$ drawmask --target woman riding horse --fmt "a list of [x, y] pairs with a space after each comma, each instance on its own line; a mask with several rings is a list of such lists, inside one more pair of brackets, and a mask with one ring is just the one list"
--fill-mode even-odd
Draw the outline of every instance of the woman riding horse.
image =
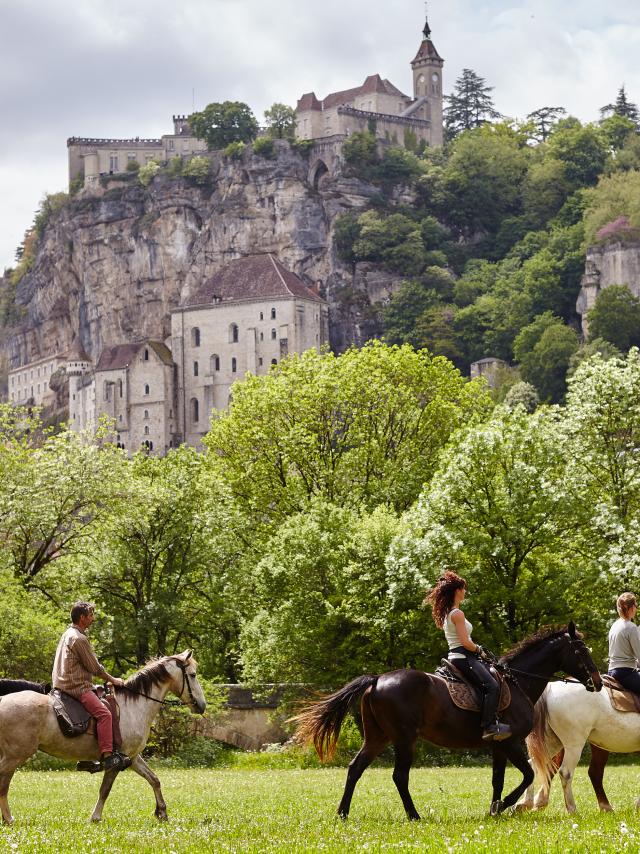
[[465, 598], [467, 587], [467, 581], [452, 571], [446, 571], [438, 580], [435, 586], [428, 594], [424, 602], [431, 603], [433, 618], [438, 628], [443, 629], [449, 647], [448, 660], [475, 684], [480, 688], [482, 695], [482, 713], [481, 717], [482, 737], [483, 741], [503, 741], [512, 735], [510, 725], [499, 723], [497, 716], [497, 711], [500, 695], [500, 688], [498, 683], [482, 660], [486, 655], [482, 647], [471, 639], [472, 625], [466, 618], [460, 607]]
[[636, 694], [640, 694], [640, 673], [637, 668], [640, 657], [640, 635], [637, 626], [632, 622], [637, 613], [637, 606], [636, 597], [631, 592], [625, 592], [618, 597], [616, 604], [619, 617], [611, 626], [608, 637], [609, 645], [609, 675], [613, 676], [623, 687]]

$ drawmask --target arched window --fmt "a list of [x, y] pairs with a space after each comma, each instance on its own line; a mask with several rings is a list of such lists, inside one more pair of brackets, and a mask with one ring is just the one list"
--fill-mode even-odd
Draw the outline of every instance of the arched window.
[[271, 360], [271, 365], [276, 365], [278, 364], [277, 359], [275, 359], [275, 358]]
[[200, 329], [194, 326], [191, 330], [191, 345], [194, 347], [200, 347]]
[[237, 343], [239, 340], [239, 330], [237, 324], [234, 323], [229, 326], [229, 343]]
[[220, 371], [220, 358], [218, 354], [213, 354], [210, 358], [210, 372], [212, 373]]
[[233, 357], [231, 361], [231, 370], [234, 374], [237, 370], [237, 361], [235, 357]]
[[277, 333], [275, 328], [274, 327], [271, 331], [271, 339], [275, 340], [277, 337]]
[[199, 403], [198, 399], [194, 397], [190, 402], [191, 413], [192, 423], [199, 423]]
[[272, 320], [275, 319], [276, 319], [276, 309], [277, 308], [273, 307], [271, 309], [271, 315], [270, 315]]
[[144, 419], [148, 419], [149, 417], [149, 412], [146, 408], [144, 411]]
[[264, 339], [264, 333], [262, 332], [260, 332], [260, 341], [263, 341]]
[[194, 361], [193, 366], [193, 374], [196, 378], [199, 374], [199, 365], [198, 361]]
[[260, 312], [259, 317], [261, 321], [264, 319], [263, 312]]
[[109, 383], [106, 381], [104, 381], [103, 388], [103, 398], [105, 401], [109, 401], [110, 397], [109, 396]]
[[144, 351], [144, 357], [143, 355], [144, 361], [148, 361], [149, 359], [149, 352], [148, 348], [145, 348]]
[[147, 384], [145, 384], [144, 387], [144, 393], [145, 395], [149, 395], [150, 393], [150, 386]]
[[145, 435], [149, 435], [150, 430], [148, 425], [145, 425], [144, 429], [144, 433]]

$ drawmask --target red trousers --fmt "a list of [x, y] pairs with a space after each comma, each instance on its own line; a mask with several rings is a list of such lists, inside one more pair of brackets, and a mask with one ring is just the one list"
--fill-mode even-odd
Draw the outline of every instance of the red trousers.
[[113, 740], [112, 717], [111, 713], [107, 707], [98, 699], [94, 692], [90, 691], [85, 691], [79, 696], [79, 701], [90, 714], [96, 719], [97, 731], [97, 736], [100, 753], [111, 753], [113, 750]]

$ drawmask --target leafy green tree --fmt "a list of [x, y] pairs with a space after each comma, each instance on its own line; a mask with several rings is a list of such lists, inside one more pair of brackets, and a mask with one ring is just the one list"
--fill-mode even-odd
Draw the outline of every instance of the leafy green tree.
[[550, 219], [558, 213], [568, 198], [570, 189], [566, 175], [564, 163], [554, 158], [549, 157], [540, 162], [532, 164], [527, 173], [522, 190], [522, 198], [525, 218], [530, 229], [536, 229], [545, 227]]
[[436, 305], [425, 310], [416, 322], [414, 336], [419, 347], [427, 349], [436, 355], [448, 358], [452, 363], [462, 370], [465, 363], [464, 354], [455, 327], [456, 307], [451, 305]]
[[522, 408], [510, 413], [498, 411], [493, 420], [457, 435], [443, 454], [438, 470], [413, 509], [404, 517], [405, 530], [392, 545], [388, 565], [395, 568], [396, 584], [390, 583], [390, 596], [417, 600], [434, 582], [443, 567], [451, 567], [468, 579], [471, 594], [465, 611], [474, 625], [474, 638], [495, 648], [503, 648], [547, 623], [567, 620], [566, 591], [574, 583], [576, 568], [572, 561], [572, 541], [580, 510], [572, 481], [565, 477], [564, 443], [556, 412], [547, 409], [528, 415]]
[[620, 350], [626, 352], [630, 347], [640, 345], [640, 300], [632, 294], [626, 285], [611, 285], [600, 292], [592, 309], [588, 312], [587, 316], [589, 327], [589, 339], [603, 339], [616, 347]]
[[600, 121], [600, 127], [604, 135], [609, 147], [613, 152], [617, 152], [624, 148], [628, 138], [636, 135], [637, 131], [637, 125], [629, 118], [616, 114]]
[[231, 143], [237, 142], [248, 143], [256, 137], [259, 127], [257, 122], [249, 106], [241, 102], [226, 101], [221, 103], [215, 102], [208, 105], [202, 111], [192, 114], [189, 118], [189, 126], [196, 137], [205, 141], [209, 149], [223, 149]]
[[356, 132], [352, 134], [344, 141], [342, 153], [346, 163], [354, 173], [366, 180], [370, 180], [376, 176], [379, 163], [378, 144], [374, 133], [368, 132]]
[[640, 121], [640, 112], [637, 105], [628, 99], [624, 83], [618, 91], [615, 102], [604, 106], [600, 110], [602, 118], [612, 115], [623, 117], [631, 120], [636, 128]]
[[526, 118], [528, 123], [533, 125], [534, 130], [531, 135], [534, 140], [540, 143], [545, 143], [554, 127], [561, 118], [566, 115], [566, 110], [561, 107], [544, 107], [528, 114]]
[[184, 166], [181, 173], [186, 177], [193, 178], [196, 183], [202, 185], [208, 182], [210, 174], [210, 162], [206, 157], [196, 156], [190, 159]]
[[264, 115], [268, 133], [272, 138], [293, 140], [295, 136], [296, 126], [296, 113], [295, 109], [284, 104], [280, 103], [274, 103], [269, 109], [265, 110]]
[[596, 184], [599, 177], [603, 172], [608, 154], [607, 141], [601, 129], [594, 125], [582, 125], [578, 120], [570, 118], [559, 122], [548, 140], [549, 153], [565, 165], [565, 175], [572, 190]]
[[514, 384], [508, 391], [504, 401], [504, 405], [507, 410], [514, 411], [517, 407], [522, 407], [526, 412], [531, 413], [535, 411], [539, 404], [539, 396], [534, 386], [524, 381], [521, 381]]
[[627, 172], [618, 172], [602, 178], [596, 187], [587, 191], [585, 221], [585, 240], [588, 245], [595, 243], [598, 238], [598, 232], [606, 226], [625, 216], [627, 225], [634, 229], [640, 228], [640, 171], [631, 171]]
[[463, 131], [476, 128], [491, 120], [500, 118], [500, 114], [495, 108], [491, 94], [494, 87], [488, 86], [485, 79], [477, 75], [472, 69], [463, 69], [461, 76], [456, 79], [453, 93], [445, 97], [446, 105], [444, 113], [445, 123], [445, 131], [448, 139], [452, 139]]
[[536, 387], [542, 400], [549, 402], [561, 402], [566, 391], [566, 375], [570, 360], [578, 348], [578, 338], [576, 332], [550, 313], [546, 312], [539, 316], [519, 333], [514, 342], [515, 357], [520, 364], [520, 370], [522, 378]]
[[614, 358], [622, 358], [623, 354], [620, 350], [609, 342], [602, 338], [594, 338], [587, 342], [583, 343], [572, 357], [570, 361], [567, 377], [571, 377], [582, 363], [596, 355], [601, 356], [604, 361]]
[[415, 500], [424, 482], [430, 478], [437, 454], [455, 428], [485, 416], [492, 404], [485, 390], [475, 383], [467, 383], [447, 360], [406, 347], [391, 347], [372, 341], [361, 349], [351, 349], [340, 356], [312, 351], [289, 357], [265, 377], [250, 376], [234, 386], [232, 407], [217, 418], [205, 440], [211, 465], [218, 468], [244, 513], [268, 524], [300, 511], [314, 495], [339, 505], [374, 507], [382, 501], [401, 510]]
[[147, 187], [160, 170], [160, 166], [158, 162], [154, 160], [151, 160], [138, 170], [138, 179], [143, 186]]

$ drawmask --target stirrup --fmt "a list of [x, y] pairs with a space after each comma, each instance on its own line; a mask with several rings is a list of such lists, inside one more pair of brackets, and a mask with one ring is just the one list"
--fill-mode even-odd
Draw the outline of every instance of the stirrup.
[[93, 774], [102, 771], [103, 767], [102, 763], [98, 761], [83, 760], [76, 763], [76, 771], [86, 771]]

